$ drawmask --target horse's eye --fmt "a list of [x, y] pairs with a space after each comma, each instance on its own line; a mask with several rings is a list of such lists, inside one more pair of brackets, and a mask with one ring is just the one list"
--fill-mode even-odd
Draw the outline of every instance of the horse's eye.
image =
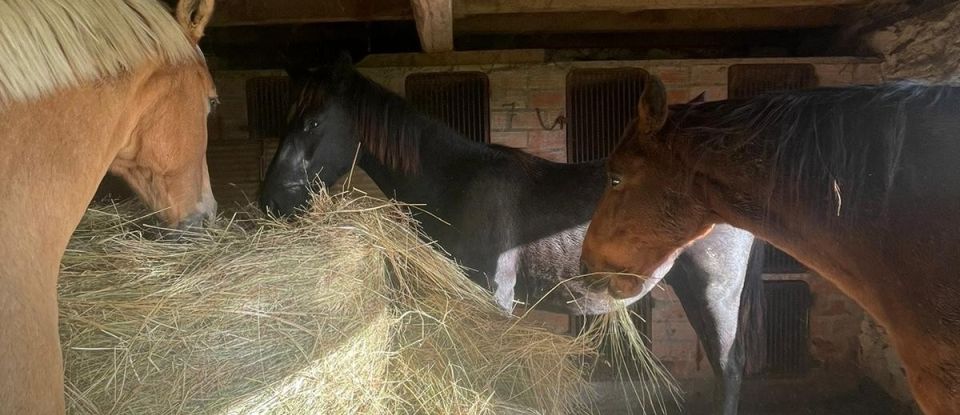
[[215, 111], [220, 103], [220, 99], [217, 97], [210, 97], [208, 102], [209, 106], [209, 112], [211, 113], [215, 112]]
[[609, 177], [611, 187], [615, 187], [619, 185], [621, 183], [621, 179], [618, 177], [614, 176], [610, 176], [610, 179]]
[[308, 122], [308, 130], [312, 130], [318, 128], [319, 126], [319, 122], [315, 120]]

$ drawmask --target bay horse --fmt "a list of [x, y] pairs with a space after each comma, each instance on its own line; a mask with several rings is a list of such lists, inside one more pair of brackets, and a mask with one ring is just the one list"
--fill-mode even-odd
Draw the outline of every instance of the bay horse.
[[[648, 76], [635, 121], [608, 161], [608, 183], [587, 234], [582, 259], [588, 270], [650, 274], [679, 250], [704, 236], [717, 224], [728, 224], [751, 231], [791, 255], [836, 285], [885, 327], [905, 367], [909, 383], [920, 407], [928, 414], [960, 414], [960, 158], [960, 88], [901, 83], [766, 94], [747, 100], [729, 100], [669, 110], [663, 85], [653, 76]], [[623, 276], [599, 276], [594, 278], [617, 297], [632, 297], [641, 283]]]
[[[287, 133], [269, 167], [259, 200], [264, 210], [274, 214], [287, 215], [307, 206], [317, 181], [329, 187], [353, 167], [355, 159], [385, 193], [407, 203], [423, 205], [423, 211], [414, 211], [426, 234], [468, 269], [471, 279], [493, 291], [497, 302], [510, 312], [516, 296], [528, 301], [538, 299], [558, 283], [563, 285], [540, 304], [577, 314], [599, 314], [611, 311], [615, 296], [592, 290], [578, 276], [580, 247], [590, 217], [606, 182], [602, 161], [576, 164], [553, 163], [510, 148], [471, 142], [438, 121], [417, 112], [409, 103], [356, 72], [350, 64], [342, 60], [330, 71], [292, 73], [293, 83], [300, 86]], [[715, 374], [722, 380], [718, 388], [717, 413], [736, 414], [744, 360], [744, 335], [756, 330], [740, 318], [741, 301], [750, 324], [757, 318], [762, 254], [751, 257], [752, 234], [730, 227], [719, 227], [711, 235], [681, 254], [675, 267], [662, 266], [704, 346]], [[655, 281], [625, 300], [629, 304], [654, 288]]]
[[216, 203], [211, 193], [205, 157], [207, 113], [216, 98], [214, 86], [197, 44], [212, 11], [213, 1], [186, 0], [177, 7], [176, 16], [157, 0], [120, 0], [78, 1], [48, 0], [2, 1], [0, 8], [0, 204], [0, 414], [57, 414], [65, 411], [62, 357], [58, 337], [57, 282], [61, 257], [97, 186], [108, 170], [125, 178], [138, 195], [172, 227], [182, 228], [200, 224], [215, 213]]

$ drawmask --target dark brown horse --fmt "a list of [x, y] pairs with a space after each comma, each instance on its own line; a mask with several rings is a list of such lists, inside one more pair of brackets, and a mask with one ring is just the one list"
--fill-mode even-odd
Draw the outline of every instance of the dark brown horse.
[[[750, 231], [788, 253], [833, 282], [883, 324], [904, 363], [915, 398], [925, 412], [933, 414], [960, 414], [960, 88], [909, 84], [823, 89], [760, 96], [746, 101], [723, 101], [668, 110], [663, 85], [650, 75], [638, 108], [638, 117], [608, 162], [609, 182], [587, 234], [581, 261], [592, 271], [627, 271], [646, 276], [680, 249], [708, 233], [716, 224], [726, 223]], [[612, 294], [630, 296], [643, 286], [635, 277], [601, 277]]]

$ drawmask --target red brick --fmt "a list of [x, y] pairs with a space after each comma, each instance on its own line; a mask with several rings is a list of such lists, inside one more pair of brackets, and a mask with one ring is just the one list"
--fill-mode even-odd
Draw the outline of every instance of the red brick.
[[528, 145], [528, 133], [523, 131], [515, 132], [491, 132], [491, 141], [493, 144], [497, 144], [515, 148], [526, 148]]
[[533, 151], [551, 151], [564, 149], [566, 145], [566, 139], [565, 130], [557, 129], [558, 130], [546, 131], [548, 130], [531, 131], [528, 136], [528, 147]]
[[850, 314], [847, 308], [845, 301], [839, 300], [832, 300], [823, 310], [819, 310], [818, 314], [822, 316], [835, 316], [848, 315]]
[[666, 321], [687, 321], [687, 317], [683, 308], [678, 304], [670, 304], [670, 306], [661, 308], [665, 308], [662, 318]]
[[[689, 361], [692, 363], [695, 359], [696, 351], [698, 346], [696, 341], [682, 342], [663, 342], [662, 339], [653, 339], [654, 351], [660, 360], [683, 361]], [[658, 347], [657, 343], [662, 343]]]
[[529, 153], [541, 158], [552, 161], [562, 163], [566, 162], [566, 149], [554, 149], [556, 150], [544, 151], [529, 151]]
[[491, 111], [491, 125], [490, 127], [492, 131], [502, 131], [510, 129], [510, 120], [512, 117], [511, 111]]
[[500, 109], [504, 110], [515, 109], [527, 108], [528, 96], [527, 91], [518, 89], [508, 89], [498, 88], [491, 86], [490, 97], [491, 109]]
[[[710, 87], [701, 88], [704, 93], [705, 91], [705, 101], [711, 101], [724, 100], [728, 98], [728, 86], [712, 86]], [[699, 92], [696, 93], [699, 94]]]
[[[535, 309], [529, 311], [524, 319], [526, 321], [544, 328], [554, 333], [561, 334], [568, 333], [570, 324], [569, 315], [544, 311]], [[521, 309], [515, 310], [515, 315], [522, 316], [526, 311]]]
[[562, 109], [565, 105], [565, 92], [554, 90], [552, 91], [540, 91], [531, 93], [529, 98], [530, 106], [536, 108], [556, 109], [557, 108]]
[[536, 68], [537, 67], [528, 69], [529, 78], [528, 79], [528, 87], [531, 89], [561, 89], [565, 87], [567, 71], [566, 70], [553, 67], [544, 67]]
[[689, 92], [685, 89], [669, 89], [667, 92], [667, 96], [668, 104], [680, 104], [687, 103], [690, 99]]
[[509, 128], [513, 130], [540, 130], [544, 127], [541, 124], [536, 111], [530, 110], [516, 111], [510, 121]]

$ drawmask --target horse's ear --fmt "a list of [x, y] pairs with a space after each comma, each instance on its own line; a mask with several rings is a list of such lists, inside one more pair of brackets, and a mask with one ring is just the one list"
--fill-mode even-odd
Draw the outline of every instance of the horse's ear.
[[352, 58], [350, 54], [345, 51], [341, 51], [338, 55], [333, 65], [333, 72], [335, 76], [339, 76], [346, 75], [353, 72], [354, 68]]
[[356, 71], [353, 65], [351, 56], [346, 52], [341, 52], [329, 72], [328, 77], [336, 83], [344, 83], [352, 80]]
[[692, 105], [701, 104], [705, 102], [705, 90], [698, 95], [694, 98], [688, 102], [688, 105]]
[[648, 73], [644, 73], [644, 87], [642, 95], [638, 104], [638, 127], [641, 133], [645, 135], [653, 134], [661, 129], [666, 121], [668, 111], [667, 98], [665, 88], [661, 81], [655, 76]]
[[176, 10], [176, 17], [179, 24], [181, 25], [185, 32], [196, 45], [202, 37], [204, 30], [212, 15], [214, 7], [214, 0], [179, 0]]
[[335, 66], [338, 67], [353, 68], [353, 61], [351, 55], [346, 51], [341, 51], [338, 56], [335, 62]]
[[311, 73], [310, 69], [301, 62], [299, 62], [287, 55], [286, 53], [280, 52], [279, 57], [279, 61], [287, 75], [292, 80], [300, 80], [308, 78]]

